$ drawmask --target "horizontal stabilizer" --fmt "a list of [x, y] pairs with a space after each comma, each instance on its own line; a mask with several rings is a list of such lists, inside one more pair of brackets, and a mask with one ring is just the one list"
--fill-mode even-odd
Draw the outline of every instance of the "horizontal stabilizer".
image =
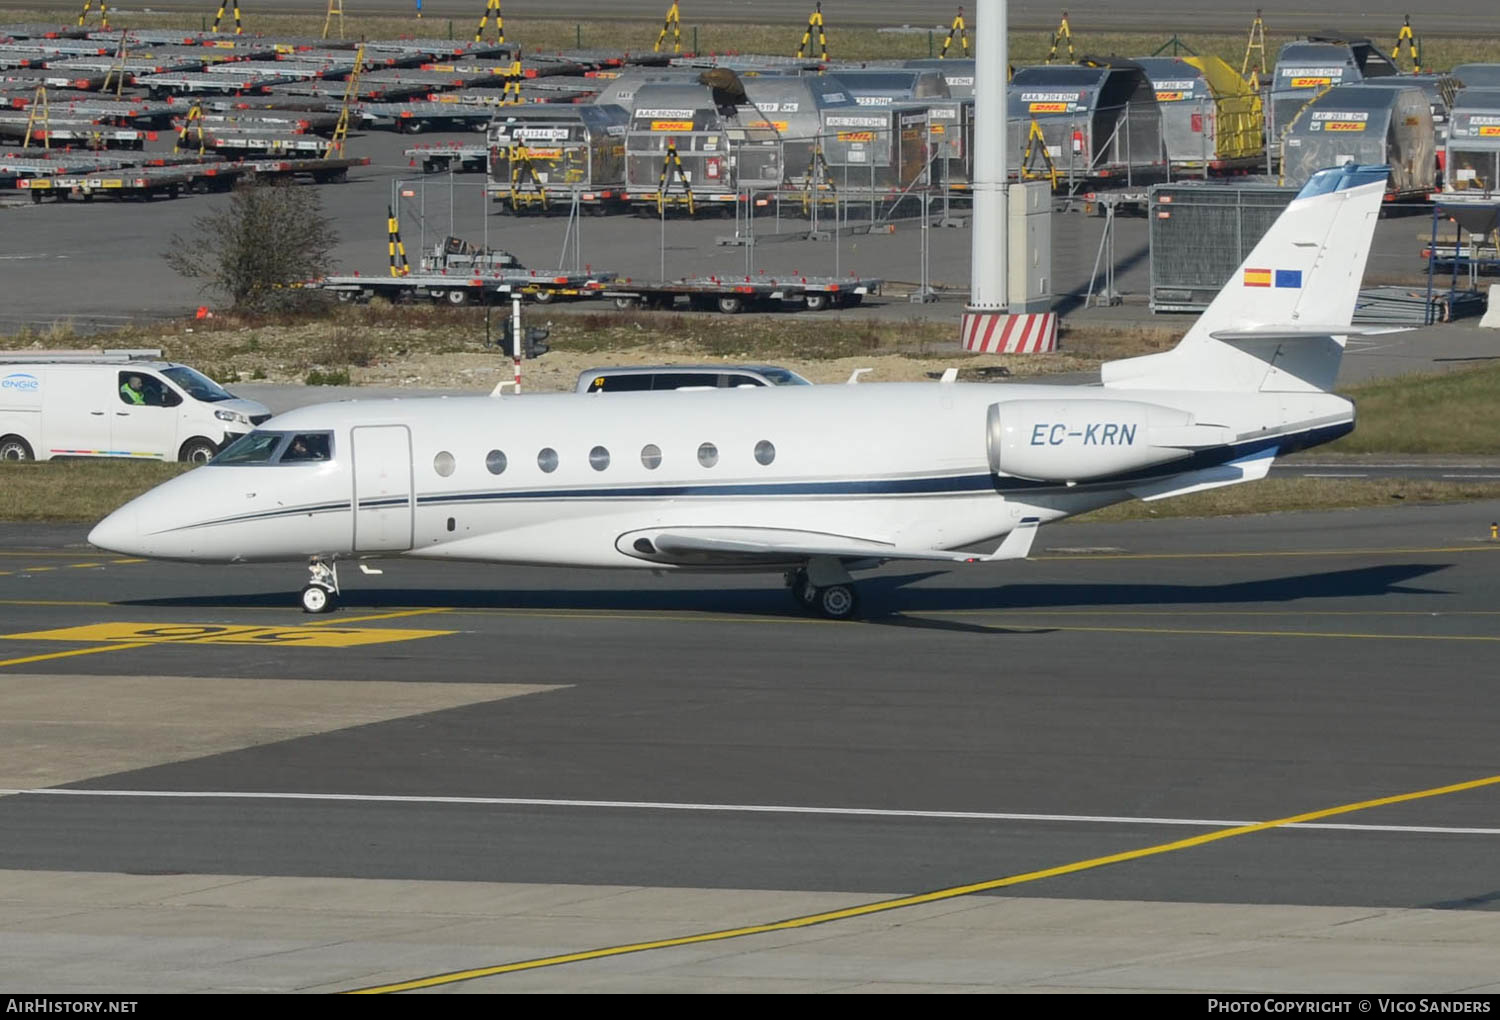
[[1357, 336], [1380, 335], [1391, 331], [1387, 328], [1365, 329], [1335, 324], [1319, 325], [1283, 324], [1253, 326], [1240, 329], [1214, 331], [1209, 334], [1213, 339], [1231, 343], [1268, 340], [1287, 341], [1321, 339], [1333, 336]]

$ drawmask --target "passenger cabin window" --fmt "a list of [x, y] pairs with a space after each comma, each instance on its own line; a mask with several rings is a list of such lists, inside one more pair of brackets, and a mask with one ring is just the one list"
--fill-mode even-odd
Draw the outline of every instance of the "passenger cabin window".
[[597, 471], [603, 471], [608, 468], [610, 461], [610, 455], [608, 450], [604, 447], [600, 446], [596, 446], [589, 452], [589, 462], [591, 467]]
[[754, 449], [754, 456], [757, 462], [763, 466], [768, 466], [775, 460], [776, 452], [774, 445], [769, 440], [761, 440], [756, 445]]
[[557, 469], [559, 462], [558, 454], [553, 448], [543, 448], [539, 453], [537, 459], [539, 468], [545, 473], [551, 473]]
[[286, 436], [282, 433], [255, 431], [241, 437], [220, 452], [209, 463], [213, 465], [238, 465], [269, 464], [282, 441]]
[[664, 373], [655, 377], [654, 390], [696, 389], [703, 388], [718, 388], [718, 373]]
[[491, 450], [486, 457], [486, 467], [489, 472], [494, 475], [498, 475], [503, 473], [508, 465], [508, 460], [503, 451], [497, 450]]
[[434, 456], [434, 469], [439, 476], [444, 477], [448, 477], [452, 475], [455, 469], [455, 459], [451, 452], [442, 451]]
[[727, 386], [732, 388], [743, 387], [760, 387], [764, 385], [761, 381], [753, 377], [739, 374], [732, 374], [727, 377]]
[[713, 468], [717, 463], [719, 458], [719, 454], [716, 446], [711, 443], [703, 443], [698, 450], [698, 459], [701, 465], [707, 468]]
[[331, 436], [326, 433], [311, 433], [309, 434], [294, 434], [280, 458], [279, 463], [317, 461], [326, 461], [331, 459]]
[[654, 470], [658, 468], [662, 461], [662, 453], [659, 447], [654, 444], [648, 444], [641, 450], [641, 460], [644, 467], [648, 470]]

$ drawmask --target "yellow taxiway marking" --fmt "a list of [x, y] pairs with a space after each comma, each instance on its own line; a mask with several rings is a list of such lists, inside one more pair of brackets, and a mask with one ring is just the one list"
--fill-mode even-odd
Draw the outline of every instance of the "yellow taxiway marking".
[[335, 617], [327, 619], [307, 622], [304, 626], [329, 626], [430, 614], [445, 613], [451, 611], [445, 607], [430, 607], [399, 610], [370, 615], [347, 617]]
[[0, 667], [5, 667], [30, 663], [46, 660], [136, 648], [147, 647], [147, 642], [112, 644], [52, 653], [42, 654], [5, 660], [0, 660]]
[[195, 643], [252, 645], [256, 646], [289, 645], [304, 647], [335, 648], [403, 641], [447, 635], [454, 631], [381, 628], [324, 627], [314, 630], [299, 626], [283, 627], [204, 624], [163, 624], [112, 622], [0, 636], [12, 640], [129, 643], [133, 645]]
[[[1038, 614], [1033, 617], [1020, 614], [1006, 616], [1008, 626], [1029, 621], [1030, 626], [1066, 633], [1105, 633], [1192, 636], [1208, 636], [1347, 639], [1486, 642], [1500, 642], [1500, 636], [1482, 635], [1462, 635], [1374, 633], [1323, 631], [1167, 628], [1112, 626], [1099, 626], [1057, 625], [1044, 622], [1045, 614]], [[935, 612], [911, 615], [942, 617], [950, 614]]]
[[1500, 774], [1451, 785], [1347, 804], [1267, 821], [1237, 826], [1183, 839], [1020, 874], [773, 922], [616, 946], [447, 973], [401, 982], [352, 990], [353, 994], [377, 994], [427, 988], [497, 975], [654, 950], [712, 942], [800, 928], [956, 898], [1192, 848], [1266, 830], [1399, 803], [1441, 796], [1500, 784]]

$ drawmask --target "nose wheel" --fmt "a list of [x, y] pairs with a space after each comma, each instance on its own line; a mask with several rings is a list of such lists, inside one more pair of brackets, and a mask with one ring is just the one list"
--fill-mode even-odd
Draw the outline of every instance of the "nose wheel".
[[304, 612], [311, 614], [319, 614], [332, 611], [337, 606], [339, 589], [336, 566], [318, 559], [314, 559], [309, 562], [309, 582], [301, 593], [301, 602]]

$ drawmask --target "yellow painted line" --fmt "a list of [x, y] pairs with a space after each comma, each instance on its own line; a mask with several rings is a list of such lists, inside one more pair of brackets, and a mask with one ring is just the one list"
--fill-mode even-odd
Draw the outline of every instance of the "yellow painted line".
[[820, 924], [946, 900], [1047, 879], [1182, 850], [1266, 830], [1394, 804], [1446, 795], [1500, 784], [1500, 774], [1451, 785], [1342, 805], [1272, 820], [1233, 827], [1175, 841], [1006, 877], [767, 923], [584, 951], [454, 972], [397, 983], [352, 990], [353, 994], [374, 994], [414, 990], [509, 973], [653, 950], [720, 941], [771, 932], [794, 930]]
[[339, 648], [412, 640], [448, 635], [454, 631], [386, 628], [339, 628], [329, 627], [312, 630], [301, 626], [287, 627], [205, 624], [166, 624], [111, 622], [24, 633], [0, 635], [3, 639], [38, 641], [113, 642], [157, 644], [229, 644], [263, 646], [278, 645], [295, 645], [300, 647]]
[[54, 570], [59, 568], [48, 566], [30, 566], [21, 568], [22, 572], [41, 572]]
[[1321, 557], [1367, 555], [1403, 555], [1500, 551], [1500, 543], [1481, 544], [1481, 539], [1475, 539], [1475, 545], [1414, 548], [1387, 548], [1262, 551], [1199, 553], [1093, 553], [1038, 555], [1027, 557], [1033, 561], [1093, 560], [1195, 559]]
[[97, 601], [32, 600], [0, 600], [0, 605], [31, 607], [57, 607], [62, 606], [85, 607], [111, 607], [113, 603]]
[[103, 564], [99, 562], [86, 562], [82, 563], [76, 563], [67, 565], [69, 569], [93, 568], [103, 566]]
[[141, 558], [126, 558], [124, 559], [114, 559], [109, 562], [117, 565], [143, 563], [148, 561]]
[[362, 616], [348, 617], [334, 617], [327, 619], [308, 622], [302, 626], [328, 626], [354, 623], [448, 612], [448, 608], [440, 607], [409, 609]]
[[1061, 632], [1186, 635], [1250, 637], [1297, 637], [1335, 639], [1500, 642], [1500, 636], [1472, 635], [1445, 635], [1272, 630], [1206, 629], [1053, 625], [1033, 621], [1033, 626], [1042, 627]]
[[147, 647], [147, 643], [120, 643], [39, 655], [4, 660], [0, 660], [0, 667], [4, 667], [60, 658], [136, 648]]

